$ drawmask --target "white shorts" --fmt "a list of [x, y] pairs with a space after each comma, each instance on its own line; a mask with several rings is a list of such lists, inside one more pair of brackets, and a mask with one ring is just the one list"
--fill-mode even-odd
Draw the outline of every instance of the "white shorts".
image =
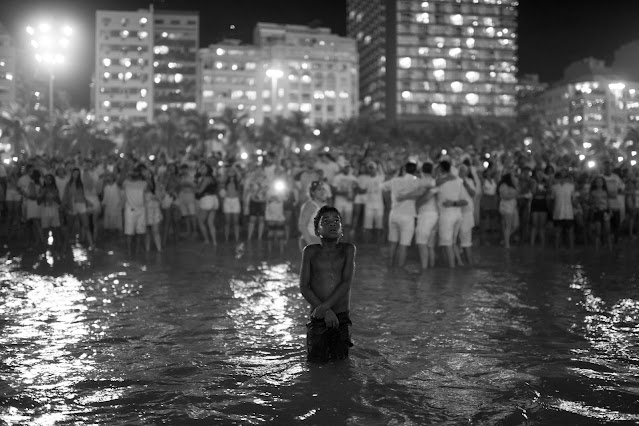
[[383, 223], [384, 211], [383, 207], [379, 207], [371, 206], [366, 205], [364, 209], [364, 217], [363, 228], [367, 230], [374, 229], [383, 229]]
[[389, 218], [389, 231], [388, 240], [391, 242], [399, 242], [400, 245], [405, 246], [410, 246], [412, 241], [415, 228], [415, 218], [410, 216], [401, 216], [392, 214]]
[[146, 213], [145, 209], [137, 209], [129, 207], [125, 207], [124, 212], [124, 221], [125, 235], [146, 234]]
[[459, 231], [461, 223], [461, 209], [455, 208], [445, 208], [440, 212], [439, 221], [439, 246], [452, 246], [456, 235]]
[[415, 233], [415, 238], [416, 244], [421, 245], [427, 245], [433, 236], [435, 228], [437, 224], [439, 215], [437, 211], [427, 211], [429, 212], [424, 212], [418, 215], [416, 228]]
[[208, 211], [209, 210], [218, 210], [219, 206], [218, 196], [214, 195], [206, 195], [199, 199], [199, 209], [202, 210]]
[[353, 202], [348, 200], [343, 197], [336, 197], [334, 207], [340, 212], [342, 219], [344, 225], [351, 225], [353, 216]]
[[227, 214], [237, 214], [241, 213], [241, 209], [240, 200], [237, 196], [232, 198], [225, 198], [223, 202], [223, 212]]
[[472, 247], [472, 230], [474, 226], [474, 212], [463, 212], [462, 215], [459, 234], [459, 242], [461, 247], [464, 248]]

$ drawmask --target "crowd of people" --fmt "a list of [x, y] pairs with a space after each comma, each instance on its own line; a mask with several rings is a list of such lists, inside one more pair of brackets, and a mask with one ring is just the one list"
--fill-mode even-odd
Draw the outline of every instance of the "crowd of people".
[[332, 205], [340, 212], [346, 240], [360, 244], [390, 242], [390, 263], [403, 268], [409, 249], [416, 245], [422, 270], [439, 264], [451, 267], [473, 263], [473, 247], [500, 245], [507, 249], [514, 244], [573, 248], [575, 244], [612, 249], [621, 237], [635, 238], [639, 198], [639, 174], [629, 165], [604, 156], [589, 167], [575, 158], [549, 153], [533, 155], [524, 150], [477, 153], [472, 148], [414, 152], [371, 145], [363, 147], [325, 147], [312, 152], [257, 152], [230, 159], [217, 152], [204, 155], [185, 151], [177, 158], [171, 158], [163, 151], [150, 156], [114, 152], [110, 155], [61, 158], [39, 155], [0, 162], [0, 213], [7, 245], [25, 241], [32, 249], [45, 250], [78, 243], [90, 249], [123, 236], [130, 254], [143, 249], [161, 251], [168, 246], [179, 246], [182, 241], [200, 241], [207, 246], [233, 242], [265, 241], [283, 251], [286, 244], [295, 241], [302, 247], [319, 241], [312, 220], [323, 205]]

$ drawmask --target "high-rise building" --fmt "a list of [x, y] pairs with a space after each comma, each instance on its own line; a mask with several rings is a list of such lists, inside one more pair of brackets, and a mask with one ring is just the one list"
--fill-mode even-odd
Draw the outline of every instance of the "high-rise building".
[[150, 122], [156, 113], [172, 108], [194, 109], [196, 99], [196, 61], [199, 42], [199, 18], [197, 12], [156, 11], [152, 8], [133, 11], [96, 11], [96, 41], [95, 74], [92, 87], [96, 119], [107, 123], [124, 119], [139, 123]]
[[13, 42], [13, 39], [2, 24], [0, 22], [0, 107], [5, 107], [15, 101], [16, 97], [16, 49]]
[[189, 12], [157, 10], [154, 15], [154, 108], [156, 112], [171, 108], [196, 109], [196, 63], [199, 44], [199, 12]]
[[582, 142], [585, 149], [590, 148], [591, 140], [602, 137], [613, 142], [618, 141], [624, 137], [630, 125], [639, 121], [639, 83], [629, 80], [614, 69], [607, 67], [604, 61], [588, 58], [569, 65], [564, 72], [564, 79], [557, 83], [537, 97], [538, 110], [542, 111], [547, 121], [576, 140]]
[[265, 117], [273, 117], [297, 111], [304, 113], [308, 124], [348, 118], [358, 114], [358, 56], [354, 40], [332, 34], [328, 28], [312, 28], [307, 26], [258, 23], [254, 32], [254, 45], [241, 45], [237, 40], [229, 40], [200, 50], [199, 61], [200, 87], [198, 95], [201, 110], [212, 116], [221, 113], [227, 106], [248, 113], [250, 123], [262, 123]]
[[360, 94], [362, 110], [380, 113], [390, 122], [420, 120], [435, 116], [472, 116], [505, 117], [514, 116], [516, 107], [517, 37], [517, 0], [348, 0], [348, 35], [356, 39], [360, 56]]
[[108, 124], [123, 119], [127, 119], [134, 123], [150, 122], [153, 117], [153, 20], [152, 11], [142, 9], [135, 12], [123, 11], [96, 11], [96, 43], [94, 87], [95, 93], [94, 99], [96, 120], [103, 121]]

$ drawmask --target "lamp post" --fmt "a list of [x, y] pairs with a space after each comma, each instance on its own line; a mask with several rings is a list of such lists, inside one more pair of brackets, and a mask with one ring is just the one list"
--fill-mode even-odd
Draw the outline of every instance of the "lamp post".
[[272, 103], [272, 109], [274, 115], [276, 107], [277, 87], [277, 80], [283, 77], [284, 74], [282, 70], [276, 69], [269, 69], [265, 72], [267, 77], [271, 78], [272, 86], [272, 97], [271, 95]]
[[68, 50], [70, 43], [69, 39], [73, 33], [72, 28], [68, 25], [53, 26], [47, 22], [43, 22], [36, 26], [29, 26], [25, 29], [31, 38], [30, 44], [34, 51], [34, 58], [40, 64], [48, 68], [49, 76], [49, 112], [51, 123], [54, 123], [54, 93], [55, 67], [65, 63], [65, 55]]

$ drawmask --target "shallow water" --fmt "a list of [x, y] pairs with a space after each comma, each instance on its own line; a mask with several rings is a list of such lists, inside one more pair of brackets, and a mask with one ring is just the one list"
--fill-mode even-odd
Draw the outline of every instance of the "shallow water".
[[246, 424], [535, 425], [637, 424], [639, 420], [639, 279], [636, 265], [637, 249], [623, 255], [570, 254], [521, 249], [506, 252], [496, 248], [483, 251], [478, 268], [450, 271], [440, 268], [420, 277], [392, 275], [384, 266], [384, 249], [359, 247], [352, 311], [354, 345], [349, 361], [312, 366], [305, 361], [305, 318], [309, 309], [298, 292], [298, 252], [292, 246], [283, 256], [255, 248], [242, 251], [229, 246], [205, 250], [195, 245], [130, 261], [117, 252], [72, 250], [64, 258], [6, 253], [0, 263], [0, 423], [49, 425], [106, 424]]

